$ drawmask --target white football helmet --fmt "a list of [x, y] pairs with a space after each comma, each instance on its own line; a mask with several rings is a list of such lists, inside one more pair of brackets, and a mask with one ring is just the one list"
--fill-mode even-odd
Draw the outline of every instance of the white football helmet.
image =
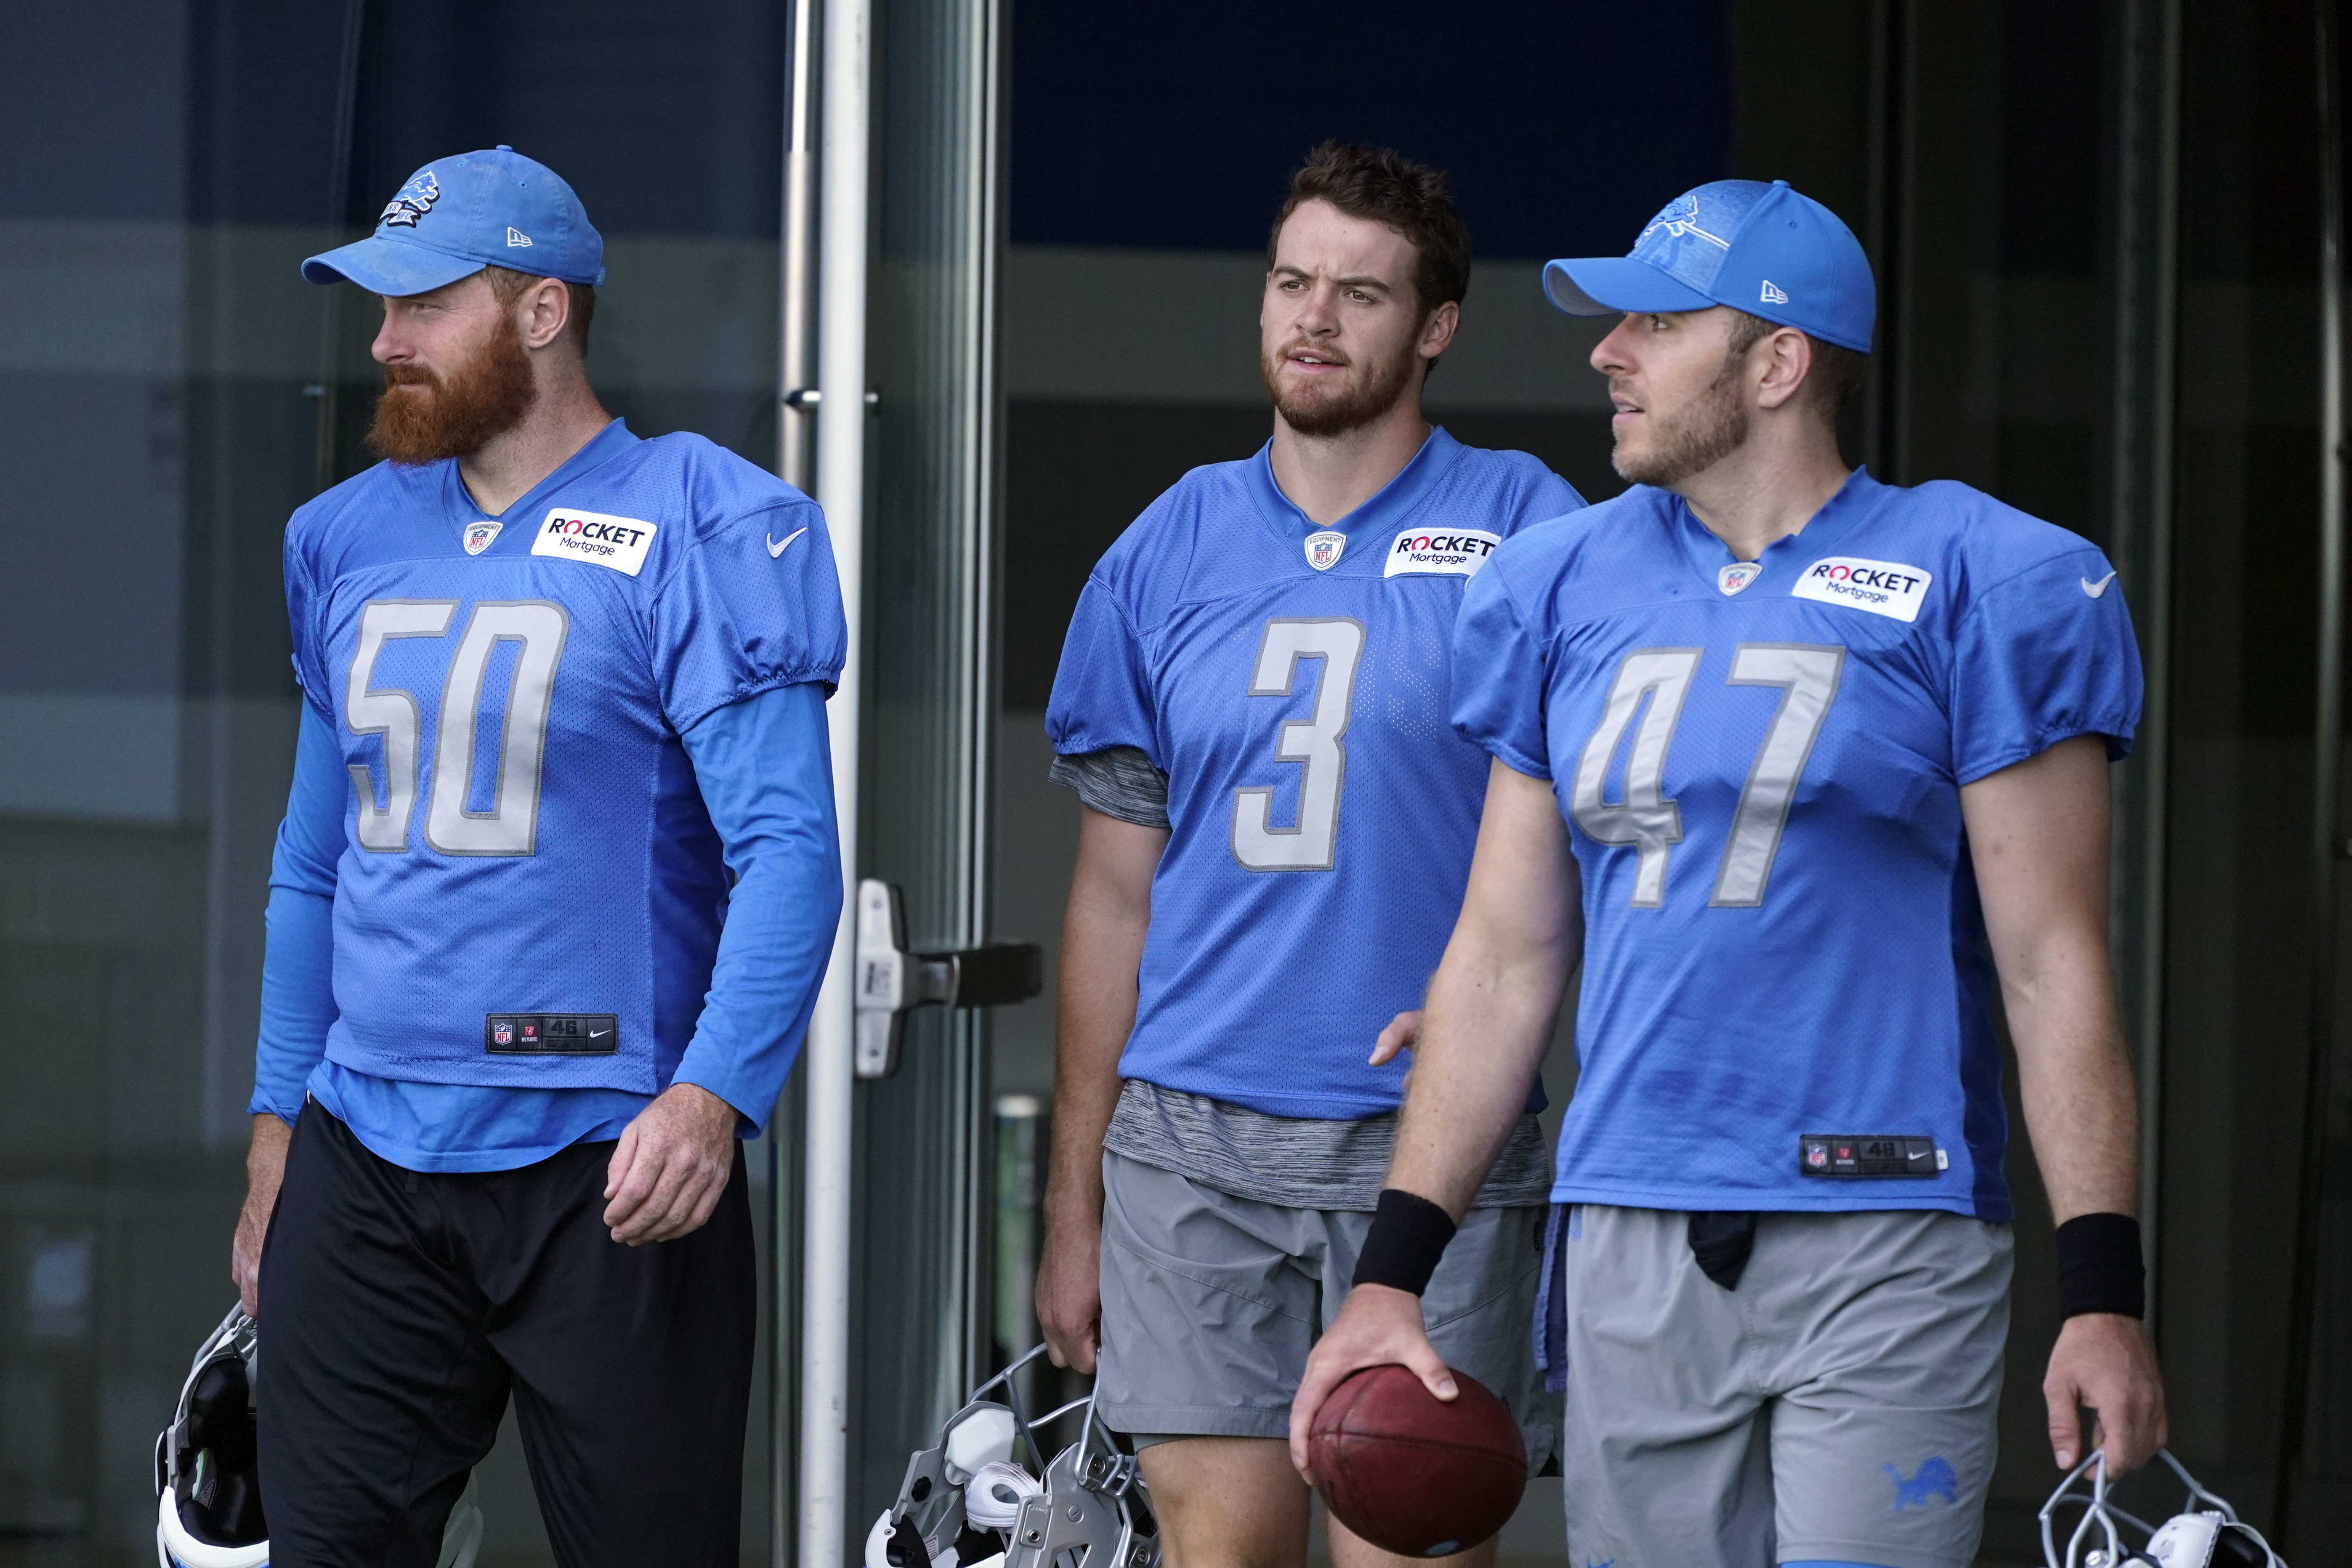
[[[2095, 1450], [2063, 1479], [2039, 1513], [2046, 1568], [2126, 1568], [2135, 1564], [2166, 1568], [2287, 1568], [2255, 1529], [2239, 1520], [2229, 1503], [2203, 1487], [2168, 1450], [2158, 1455], [2189, 1489], [2181, 1511], [2157, 1527], [2126, 1511], [2110, 1500], [2104, 1451]], [[2074, 1506], [2084, 1510], [2061, 1554], [2055, 1540], [2060, 1510]], [[2143, 1539], [2137, 1550], [2130, 1544], [2126, 1528]], [[2087, 1475], [2089, 1492], [2076, 1489]]]
[[[155, 1455], [158, 1500], [157, 1546], [159, 1568], [267, 1568], [270, 1556], [257, 1468], [257, 1325], [239, 1306], [232, 1310], [199, 1349], [183, 1389], [173, 1422], [158, 1437]], [[471, 1568], [480, 1547], [484, 1523], [471, 1477], [446, 1525], [437, 1568]]]
[[[1030, 1422], [1022, 1409], [1013, 1375], [1045, 1352], [1042, 1344], [975, 1389], [965, 1405], [947, 1421], [939, 1444], [913, 1454], [898, 1499], [877, 1521], [865, 1542], [865, 1568], [1159, 1568], [1160, 1548], [1157, 1525], [1134, 1458], [1096, 1414], [1092, 1394]], [[1077, 1440], [1047, 1462], [1035, 1431], [1083, 1407], [1084, 1416]], [[1001, 1391], [1003, 1403], [982, 1397], [992, 1389]]]

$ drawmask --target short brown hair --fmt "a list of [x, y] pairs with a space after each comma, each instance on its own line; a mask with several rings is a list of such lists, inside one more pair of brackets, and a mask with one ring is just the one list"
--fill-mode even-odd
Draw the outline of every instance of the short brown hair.
[[[1807, 333], [1811, 349], [1811, 365], [1801, 392], [1828, 423], [1834, 428], [1841, 413], [1862, 385], [1868, 370], [1869, 356]], [[1757, 342], [1782, 326], [1753, 314], [1733, 309], [1727, 353], [1731, 360], [1742, 359]]]
[[1460, 302], [1466, 294], [1472, 258], [1468, 230], [1448, 196], [1444, 172], [1407, 160], [1391, 149], [1371, 149], [1360, 144], [1327, 142], [1314, 148], [1291, 179], [1289, 195], [1276, 216], [1267, 243], [1270, 266], [1285, 223], [1307, 201], [1323, 200], [1349, 216], [1376, 222], [1403, 236], [1415, 248], [1414, 290], [1424, 315], [1444, 302]]
[[[565, 331], [579, 353], [585, 358], [595, 304], [595, 290], [593, 286], [564, 280], [570, 296], [570, 310]], [[493, 265], [485, 267], [484, 273], [501, 306], [510, 307], [528, 288], [542, 280], [542, 277]]]

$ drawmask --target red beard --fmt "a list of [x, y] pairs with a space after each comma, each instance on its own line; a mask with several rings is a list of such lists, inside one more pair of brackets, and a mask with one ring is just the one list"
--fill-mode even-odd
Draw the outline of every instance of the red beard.
[[519, 426], [534, 405], [537, 388], [520, 330], [511, 316], [502, 315], [499, 329], [480, 351], [446, 377], [421, 365], [385, 365], [383, 392], [364, 440], [371, 450], [398, 465], [419, 466], [478, 451], [488, 441]]

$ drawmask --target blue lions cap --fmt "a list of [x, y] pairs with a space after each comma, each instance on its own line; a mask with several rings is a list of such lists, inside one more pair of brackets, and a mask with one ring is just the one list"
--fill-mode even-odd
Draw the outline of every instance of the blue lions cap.
[[385, 206], [371, 237], [306, 259], [301, 268], [303, 278], [319, 285], [348, 280], [375, 294], [397, 297], [427, 292], [495, 265], [591, 287], [604, 282], [602, 240], [569, 184], [547, 167], [502, 146], [437, 160], [415, 173]]
[[1643, 230], [1629, 257], [1550, 260], [1542, 278], [1547, 296], [1557, 308], [1570, 314], [1686, 311], [1725, 305], [1859, 353], [1869, 353], [1874, 322], [1874, 285], [1867, 257], [1849, 229], [1830, 209], [1791, 189], [1787, 183], [1726, 180], [1701, 185], [1669, 203]]

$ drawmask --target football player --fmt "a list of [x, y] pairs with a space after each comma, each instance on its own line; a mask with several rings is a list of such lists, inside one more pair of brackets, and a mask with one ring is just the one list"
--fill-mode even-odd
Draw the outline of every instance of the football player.
[[1550, 263], [1547, 291], [1571, 313], [1626, 312], [1591, 357], [1609, 381], [1622, 496], [1508, 541], [1466, 593], [1454, 658], [1454, 724], [1494, 757], [1467, 900], [1431, 989], [1403, 1128], [1353, 1294], [1315, 1355], [1292, 1420], [1294, 1458], [1319, 1399], [1357, 1366], [1402, 1362], [1444, 1398], [1452, 1383], [1424, 1331], [1423, 1281], [1517, 1117], [1567, 980], [1580, 960], [1580, 1082], [1561, 1133], [1537, 1337], [1550, 1385], [1567, 1391], [1562, 1451], [1572, 1560], [1688, 1566], [1822, 1563], [1959, 1568], [1973, 1559], [1993, 1453], [2012, 1255], [1995, 987], [2016, 1048], [2027, 1124], [2056, 1219], [2064, 1322], [2044, 1379], [2054, 1458], [2066, 1467], [2083, 1452], [2078, 1404], [2115, 1466], [2145, 1460], [2166, 1432], [2159, 1373], [2142, 1327], [2134, 1095], [2105, 950], [2108, 764], [2129, 747], [2142, 697], [2137, 650], [2114, 569], [2090, 542], [1955, 482], [1893, 488], [1842, 462], [1833, 422], [1870, 350], [1875, 301], [1864, 253], [1833, 214], [1781, 184], [1723, 181], [1683, 195], [1651, 221], [1629, 257]]
[[[1297, 173], [1273, 229], [1260, 313], [1262, 372], [1274, 405], [1273, 437], [1253, 458], [1195, 468], [1135, 521], [1091, 574], [1070, 627], [1047, 718], [1056, 777], [1084, 801], [1081, 844], [1064, 929], [1054, 1136], [1038, 1311], [1055, 1360], [1098, 1373], [1102, 1411], [1141, 1446], [1143, 1468], [1175, 1563], [1297, 1563], [1307, 1544], [1309, 1495], [1284, 1455], [1286, 1411], [1311, 1342], [1341, 1298], [1393, 1141], [1402, 1064], [1366, 1059], [1384, 1024], [1418, 1002], [1461, 896], [1475, 836], [1486, 759], [1445, 724], [1451, 630], [1463, 593], [1504, 539], [1581, 500], [1532, 457], [1465, 447], [1425, 418], [1423, 387], [1456, 332], [1469, 268], [1469, 239], [1436, 172], [1364, 147], [1325, 145]], [[1512, 1405], [1540, 1463], [1552, 1425], [1520, 1327], [1532, 1298], [1544, 1186], [1542, 1138], [1522, 1094], [1496, 1173], [1472, 1194], [1463, 1240], [1431, 1289], [1433, 1332]], [[1334, 1522], [1334, 1554], [1348, 1565], [1382, 1556]]]
[[754, 1256], [740, 1141], [765, 1122], [804, 1029], [831, 944], [842, 892], [823, 706], [844, 659], [844, 616], [822, 517], [799, 492], [697, 435], [641, 439], [599, 405], [583, 364], [603, 243], [570, 187], [551, 171], [503, 147], [436, 161], [404, 184], [371, 237], [303, 263], [311, 282], [349, 281], [383, 297], [383, 391], [368, 439], [385, 460], [301, 507], [288, 528], [283, 565], [303, 705], [293, 782], [272, 874], [247, 1199], [233, 1251], [240, 1293], [268, 1328], [270, 1372], [258, 1431], [274, 1563], [430, 1565], [469, 1470], [489, 1450], [510, 1394], [549, 1532], [566, 1564], [734, 1564], [754, 1310]]

